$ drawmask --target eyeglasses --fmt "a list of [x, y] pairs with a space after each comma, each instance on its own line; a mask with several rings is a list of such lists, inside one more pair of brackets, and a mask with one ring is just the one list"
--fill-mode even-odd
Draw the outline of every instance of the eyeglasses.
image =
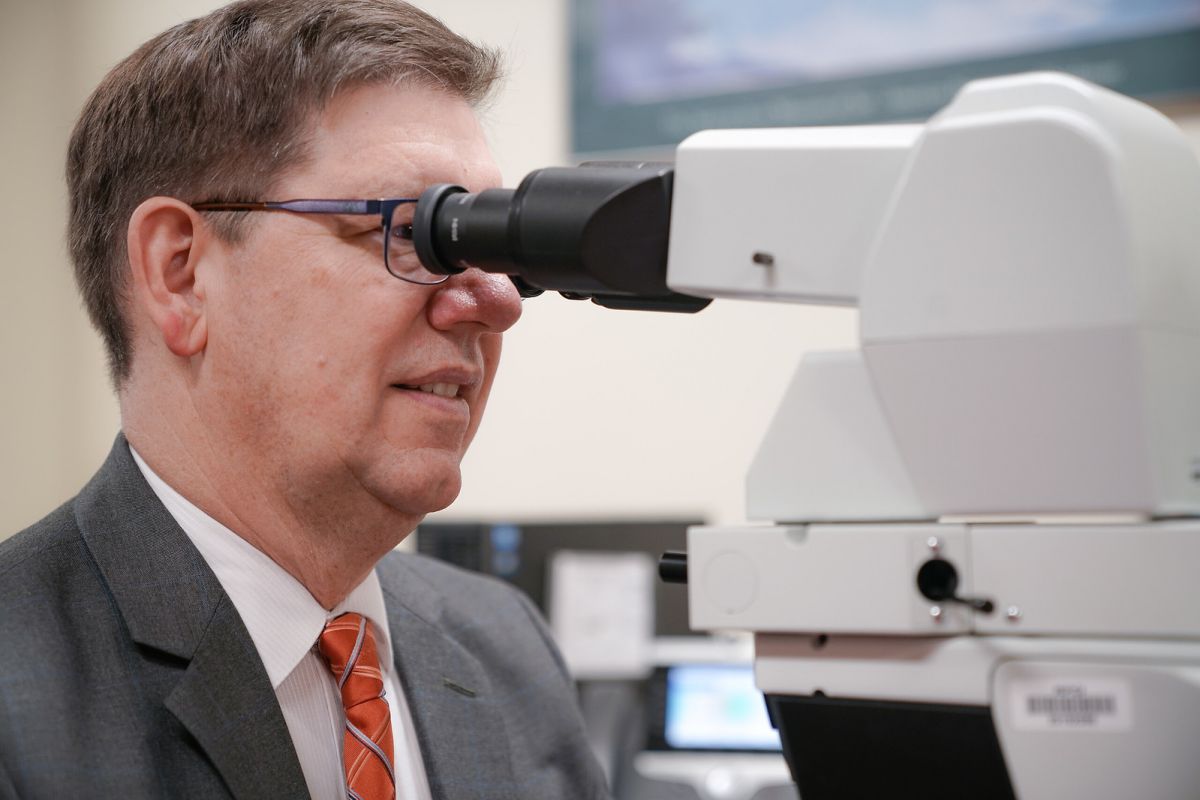
[[385, 267], [390, 274], [407, 282], [424, 285], [435, 285], [446, 281], [450, 276], [432, 273], [426, 269], [417, 256], [412, 244], [412, 225], [408, 222], [396, 222], [395, 217], [396, 209], [402, 206], [415, 204], [419, 198], [394, 198], [396, 199], [353, 200], [299, 199], [284, 201], [231, 202], [204, 202], [191, 204], [197, 211], [281, 211], [300, 214], [379, 215], [383, 239], [383, 255]]

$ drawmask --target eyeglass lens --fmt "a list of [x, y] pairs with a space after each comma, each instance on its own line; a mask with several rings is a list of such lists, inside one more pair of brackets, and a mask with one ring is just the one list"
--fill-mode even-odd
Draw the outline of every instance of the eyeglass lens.
[[422, 284], [436, 284], [444, 282], [449, 276], [430, 272], [422, 264], [417, 256], [410, 234], [414, 202], [397, 203], [383, 210], [385, 219], [384, 254], [385, 264], [389, 272], [396, 277], [410, 282]]

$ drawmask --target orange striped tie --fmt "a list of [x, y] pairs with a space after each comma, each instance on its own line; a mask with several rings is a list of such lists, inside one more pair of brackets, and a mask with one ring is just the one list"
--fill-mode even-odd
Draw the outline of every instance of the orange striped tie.
[[395, 793], [393, 766], [393, 747], [390, 712], [386, 699], [375, 639], [367, 620], [360, 614], [348, 612], [328, 622], [318, 641], [318, 647], [337, 681], [345, 712], [345, 726], [343, 752], [348, 800], [393, 800]]

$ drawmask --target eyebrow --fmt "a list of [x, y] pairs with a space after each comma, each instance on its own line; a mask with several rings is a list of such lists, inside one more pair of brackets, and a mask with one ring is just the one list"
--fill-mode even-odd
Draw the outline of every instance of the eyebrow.
[[432, 183], [427, 181], [414, 181], [401, 186], [394, 184], [366, 184], [367, 188], [363, 190], [357, 189], [352, 190], [354, 197], [379, 199], [412, 198], [419, 197], [420, 193]]

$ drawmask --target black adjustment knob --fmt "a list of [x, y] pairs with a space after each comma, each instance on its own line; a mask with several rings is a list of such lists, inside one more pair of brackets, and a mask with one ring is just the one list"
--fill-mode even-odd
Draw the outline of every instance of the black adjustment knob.
[[957, 570], [951, 562], [941, 558], [934, 558], [925, 562], [918, 571], [916, 579], [917, 588], [923, 596], [935, 602], [952, 602], [966, 605], [978, 612], [988, 614], [994, 611], [994, 603], [990, 599], [982, 598], [963, 597], [958, 595], [959, 578]]
[[674, 583], [687, 584], [687, 552], [667, 551], [662, 554], [659, 563], [659, 575], [661, 580], [667, 583]]

